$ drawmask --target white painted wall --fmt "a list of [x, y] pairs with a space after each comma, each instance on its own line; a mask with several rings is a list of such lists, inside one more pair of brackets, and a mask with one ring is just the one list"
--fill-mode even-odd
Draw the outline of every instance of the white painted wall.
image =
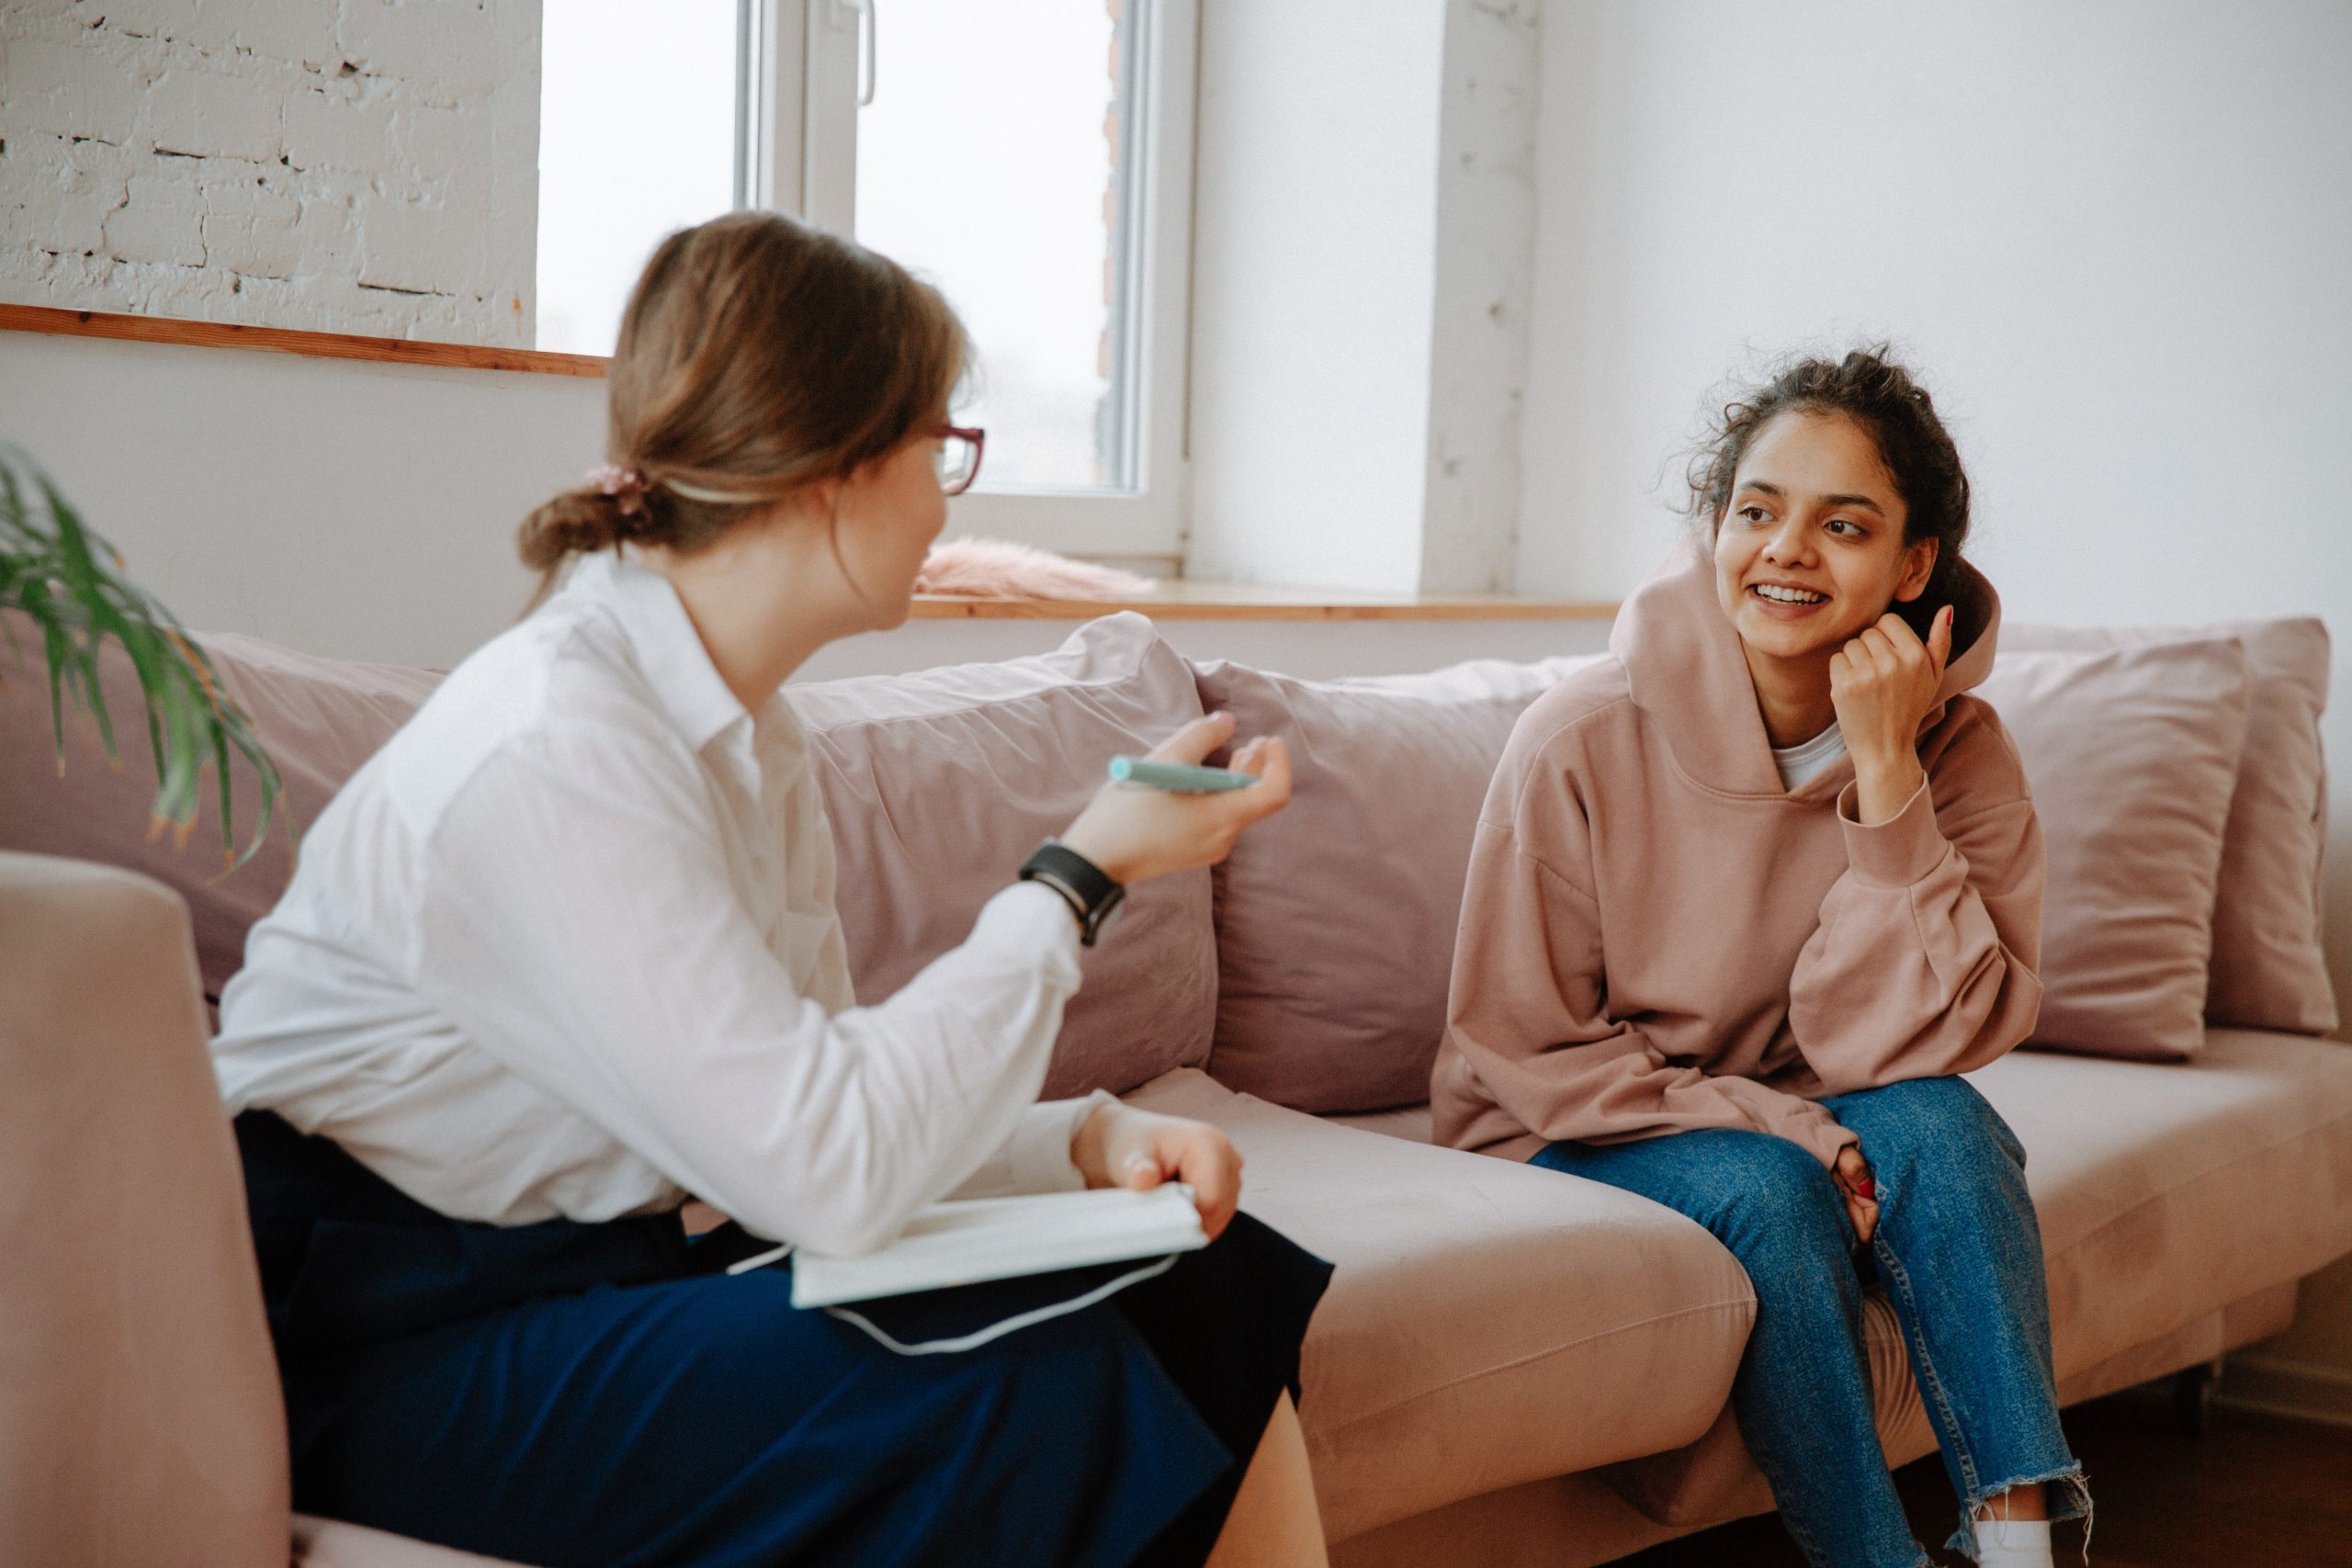
[[[568, 377], [454, 370], [0, 332], [0, 435], [33, 454], [86, 520], [123, 550], [133, 574], [195, 629], [243, 632], [333, 657], [446, 668], [514, 620], [534, 583], [514, 557], [513, 531], [528, 511], [602, 459], [605, 382]], [[1185, 652], [1314, 676], [1428, 670], [1468, 657], [1538, 658], [1602, 647], [1603, 623], [1512, 620], [1491, 623], [1167, 622], [1164, 630]], [[803, 678], [889, 672], [1046, 650], [1068, 635], [1069, 622], [922, 621], [822, 650]]]
[[[1704, 389], [1763, 352], [1890, 335], [1925, 371], [1968, 457], [1978, 497], [1976, 554], [2017, 617], [2070, 623], [2188, 621], [2315, 612], [2335, 633], [2329, 940], [2337, 993], [2352, 1005], [2352, 503], [2346, 501], [2352, 402], [2352, 6], [2300, 0], [2077, 0], [1885, 5], [1847, 0], [1545, 0], [1543, 19], [1537, 259], [1522, 452], [1521, 591], [1598, 598], [1623, 595], [1667, 547], [1679, 468], [1665, 467], [1693, 429]], [[2313, 1300], [2330, 1303], [2285, 1351], [2352, 1371], [2352, 1269], [2339, 1269]]]
[[1189, 427], [1193, 504], [1185, 570], [1193, 576], [1386, 592], [1509, 591], [1520, 490], [1519, 425], [1536, 215], [1533, 177], [1538, 0], [1205, 0], [1202, 7]]
[[513, 532], [527, 512], [603, 459], [605, 382], [575, 377], [425, 368], [238, 351], [0, 332], [0, 435], [30, 452], [89, 523], [123, 550], [132, 573], [195, 629], [246, 632], [327, 656], [446, 667], [514, 617], [533, 583], [515, 558]]
[[69, 0], [8, 0], [0, 18], [0, 300], [281, 327], [528, 347], [534, 331], [540, 0], [122, 0], [100, 7]]
[[1193, 503], [1186, 570], [1193, 576], [1409, 592], [1419, 587], [1421, 518], [1426, 490], [1441, 77], [1447, 0], [1205, 0], [1202, 11], [1193, 225], [1191, 457]]

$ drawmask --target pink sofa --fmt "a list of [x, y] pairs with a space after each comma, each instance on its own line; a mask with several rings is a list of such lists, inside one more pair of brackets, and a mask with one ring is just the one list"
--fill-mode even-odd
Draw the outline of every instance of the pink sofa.
[[[1668, 1211], [1587, 1181], [1430, 1145], [1427, 1107], [1393, 1103], [1426, 1067], [1477, 793], [1515, 711], [1561, 667], [1481, 666], [1406, 680], [1316, 683], [1182, 660], [1136, 615], [1091, 625], [1046, 659], [798, 689], [844, 855], [845, 913], [862, 990], [883, 990], [955, 931], [935, 908], [978, 900], [1035, 831], [1074, 810], [1106, 748], [1169, 728], [1212, 701], [1290, 733], [1302, 765], [1299, 801], [1214, 878], [1176, 879], [1107, 942], [1057, 1059], [1054, 1093], [1095, 1084], [1227, 1128], [1249, 1160], [1249, 1208], [1340, 1266], [1306, 1345], [1303, 1412], [1337, 1563], [1592, 1564], [1770, 1505], [1724, 1408], [1754, 1303], [1741, 1269], [1702, 1229]], [[200, 998], [234, 968], [243, 930], [283, 886], [284, 843], [225, 877], [212, 826], [184, 852], [144, 834], [141, 748], [111, 773], [78, 728], [62, 782], [49, 762], [45, 693], [10, 678], [0, 695], [0, 1140], [12, 1266], [0, 1292], [0, 1562], [258, 1564], [281, 1562], [289, 1528], [312, 1563], [446, 1565], [478, 1560], [338, 1524], [288, 1520], [283, 1431], [229, 1136], [206, 1076]], [[2213, 804], [2211, 860], [2182, 874], [2216, 929], [2258, 912], [2270, 971], [2214, 958], [2203, 1036], [2185, 1061], [2139, 1061], [2123, 1035], [2074, 1042], [2105, 1055], [2021, 1050], [1975, 1077], [2023, 1139], [2047, 1247], [2061, 1390], [2069, 1402], [2193, 1367], [2290, 1324], [2299, 1279], [2352, 1249], [2352, 1053], [2302, 1030], [2333, 1026], [2333, 999], [2312, 992], [2317, 807], [2290, 790], [2278, 818], [2246, 809], [2254, 842], [2224, 843], [2244, 803], [2225, 787]], [[427, 672], [333, 664], [227, 637], [206, 640], [257, 717], [305, 819], [432, 686]], [[2326, 643], [2311, 622], [2228, 631], [2249, 673], [2233, 734], [2262, 776], [2315, 779]], [[1871, 1340], [1887, 1455], [1905, 1461], [1933, 1446], [1888, 1308], [1872, 1298]], [[1322, 913], [1313, 928], [1266, 920], [1286, 887]], [[2046, 818], [2113, 808], [2036, 783]], [[2310, 700], [2266, 689], [2260, 646]], [[2278, 721], [2263, 740], [2244, 715], [2267, 700]], [[1338, 897], [1289, 872], [1328, 863]]]

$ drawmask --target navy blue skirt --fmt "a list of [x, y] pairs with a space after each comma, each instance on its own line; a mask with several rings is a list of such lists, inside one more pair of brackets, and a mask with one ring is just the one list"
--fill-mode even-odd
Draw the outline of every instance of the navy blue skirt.
[[[1097, 1306], [1023, 1329], [967, 1353], [904, 1357], [828, 1314], [792, 1308], [788, 1263], [729, 1278], [723, 1268], [766, 1247], [731, 1224], [690, 1241], [674, 1213], [605, 1223], [499, 1226], [451, 1220], [407, 1198], [327, 1139], [305, 1137], [272, 1113], [249, 1111], [236, 1122], [267, 1309], [285, 1384], [296, 1508], [543, 1568], [778, 1568], [782, 1565], [1196, 1564], [1204, 1560], [1281, 1392], [1297, 1393], [1299, 1347], [1330, 1267], [1244, 1214], [1213, 1245]], [[870, 1303], [869, 1316], [902, 1341], [945, 1337], [1087, 1289], [1116, 1266]]]

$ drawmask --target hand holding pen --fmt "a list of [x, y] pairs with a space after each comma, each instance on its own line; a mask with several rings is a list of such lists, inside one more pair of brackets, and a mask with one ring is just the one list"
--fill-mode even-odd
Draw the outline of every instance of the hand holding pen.
[[[1114, 880], [1126, 886], [1170, 873], [1215, 863], [1224, 859], [1243, 829], [1280, 809], [1289, 799], [1291, 778], [1288, 754], [1281, 739], [1261, 737], [1243, 744], [1233, 754], [1231, 773], [1199, 768], [1203, 759], [1230, 741], [1235, 725], [1230, 714], [1217, 713], [1190, 723], [1142, 759], [1130, 759], [1125, 777], [1106, 783], [1059, 839], [1062, 844], [1091, 861]], [[1166, 765], [1194, 772], [1170, 774], [1157, 771]], [[1154, 779], [1183, 782], [1154, 785]], [[1219, 777], [1204, 788], [1205, 775]], [[1234, 784], [1233, 775], [1250, 775]]]

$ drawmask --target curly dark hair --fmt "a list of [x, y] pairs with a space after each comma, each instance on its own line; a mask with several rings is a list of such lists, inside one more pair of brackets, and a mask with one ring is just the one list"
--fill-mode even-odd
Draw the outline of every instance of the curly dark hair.
[[1725, 516], [1739, 464], [1758, 434], [1776, 417], [1786, 412], [1840, 413], [1868, 431], [1905, 508], [1905, 544], [1913, 545], [1931, 536], [1938, 541], [1937, 561], [1926, 591], [1914, 603], [1895, 607], [1924, 636], [1937, 607], [1950, 601], [1970, 527], [1971, 488], [1957, 448], [1925, 389], [1883, 344], [1849, 352], [1838, 361], [1810, 355], [1788, 363], [1760, 385], [1746, 389], [1723, 405], [1688, 466], [1689, 514], [1713, 533]]

